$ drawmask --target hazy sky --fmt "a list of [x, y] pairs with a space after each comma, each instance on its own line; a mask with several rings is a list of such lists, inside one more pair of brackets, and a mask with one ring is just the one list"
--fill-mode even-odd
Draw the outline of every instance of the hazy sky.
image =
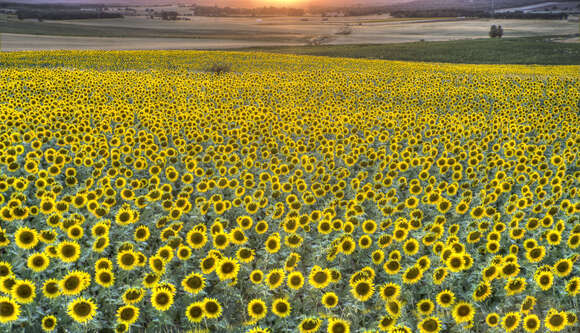
[[8, 0], [11, 1], [29, 3], [92, 3], [115, 4], [131, 4], [135, 5], [140, 4], [146, 5], [155, 4], [191, 4], [196, 3], [202, 5], [236, 6], [241, 7], [270, 6], [304, 6], [320, 4], [337, 6], [344, 5], [354, 5], [358, 4], [365, 5], [382, 4], [406, 2], [411, 0], [180, 0], [176, 1], [172, 0]]

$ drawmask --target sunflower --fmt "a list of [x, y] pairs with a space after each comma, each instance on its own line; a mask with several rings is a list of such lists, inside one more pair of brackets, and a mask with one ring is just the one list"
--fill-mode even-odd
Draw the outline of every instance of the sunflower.
[[269, 287], [272, 290], [278, 288], [284, 282], [285, 276], [285, 272], [281, 269], [275, 269], [271, 271], [266, 275], [266, 283]]
[[555, 263], [553, 267], [553, 271], [557, 276], [561, 277], [565, 277], [570, 274], [573, 268], [573, 264], [572, 260], [568, 259], [560, 259]]
[[421, 333], [436, 333], [440, 331], [441, 329], [441, 320], [437, 317], [426, 317], [418, 324], [418, 328], [420, 332]]
[[50, 262], [49, 258], [46, 254], [42, 253], [36, 253], [29, 256], [27, 261], [27, 265], [29, 269], [33, 270], [35, 272], [39, 272], [43, 271], [48, 267]]
[[448, 274], [448, 270], [444, 267], [439, 267], [433, 272], [432, 279], [434, 284], [439, 285], [443, 283]]
[[529, 333], [533, 333], [539, 330], [541, 324], [540, 320], [537, 315], [533, 314], [526, 315], [523, 319], [522, 325], [525, 331]]
[[400, 301], [395, 299], [390, 299], [392, 300], [387, 301], [385, 305], [385, 308], [389, 315], [394, 318], [398, 318], [401, 314], [402, 309], [402, 305]]
[[379, 330], [384, 331], [388, 331], [395, 325], [396, 319], [395, 319], [388, 315], [385, 315], [381, 317], [378, 323], [378, 326]]
[[522, 303], [520, 308], [520, 312], [524, 314], [526, 314], [531, 311], [532, 311], [536, 303], [536, 298], [532, 296], [526, 296], [526, 297]]
[[422, 316], [426, 316], [430, 315], [433, 311], [435, 307], [434, 303], [431, 300], [427, 299], [422, 299], [424, 300], [420, 300], [417, 304], [417, 310]]
[[329, 319], [327, 331], [329, 333], [349, 333], [350, 331], [350, 326], [349, 322], [346, 321], [341, 319], [336, 318], [332, 318], [330, 319]]
[[291, 306], [287, 299], [285, 298], [278, 298], [273, 301], [272, 306], [272, 312], [279, 317], [282, 318], [289, 316], [291, 311]]
[[133, 288], [128, 288], [123, 294], [122, 298], [124, 303], [128, 305], [133, 304], [140, 302], [143, 298], [145, 294], [144, 290], [143, 289]]
[[502, 277], [507, 278], [512, 278], [518, 275], [520, 271], [520, 269], [519, 265], [515, 262], [507, 262], [502, 265], [500, 270]]
[[209, 298], [205, 298], [203, 302], [202, 303], [204, 314], [205, 317], [209, 319], [216, 318], [220, 317], [222, 313], [222, 306], [217, 300]]
[[359, 301], [364, 302], [371, 298], [374, 293], [375, 288], [372, 282], [368, 280], [360, 280], [350, 285], [352, 286], [351, 287], [351, 292], [354, 297]]
[[42, 318], [41, 324], [43, 331], [48, 332], [49, 332], [53, 331], [56, 327], [57, 323], [57, 319], [56, 317], [51, 315], [47, 315]]
[[237, 260], [225, 257], [218, 261], [217, 265], [216, 272], [220, 280], [224, 280], [235, 279], [238, 274], [240, 266]]
[[436, 300], [440, 307], [446, 308], [449, 307], [454, 304], [455, 300], [455, 296], [453, 292], [449, 290], [444, 290], [437, 294]]
[[497, 313], [493, 312], [491, 313], [489, 313], [486, 317], [486, 322], [489, 327], [495, 327], [499, 324], [500, 320], [500, 316]]
[[249, 263], [253, 261], [255, 257], [255, 250], [249, 248], [243, 247], [236, 252], [236, 256], [241, 262], [245, 263]]
[[385, 257], [385, 255], [383, 251], [379, 249], [376, 249], [371, 255], [371, 259], [372, 257], [373, 264], [378, 265], [382, 263]]
[[134, 236], [135, 241], [139, 242], [143, 242], [150, 238], [150, 231], [148, 227], [143, 225], [141, 226], [140, 226], [135, 229]]
[[525, 279], [523, 278], [510, 278], [506, 284], [504, 288], [505, 289], [508, 296], [519, 294], [525, 290], [527, 283]]
[[42, 289], [43, 295], [47, 298], [54, 298], [60, 295], [61, 293], [59, 280], [55, 279], [49, 279], [44, 282]]
[[139, 308], [132, 305], [124, 305], [118, 309], [116, 314], [118, 322], [124, 323], [128, 325], [130, 325], [137, 321], [139, 317], [139, 312], [140, 312]]
[[419, 243], [416, 239], [412, 238], [410, 238], [404, 243], [403, 248], [403, 249], [406, 255], [411, 256], [415, 254], [419, 251], [420, 245], [419, 247]]
[[545, 256], [546, 252], [545, 247], [541, 246], [536, 246], [531, 249], [527, 251], [526, 252], [526, 256], [527, 260], [533, 263], [536, 263], [541, 261]]
[[549, 244], [554, 246], [559, 244], [561, 241], [561, 233], [556, 230], [551, 230], [547, 233], [546, 238], [546, 240]]
[[576, 277], [571, 278], [566, 285], [565, 289], [569, 296], [576, 296], [579, 292], [580, 294], [580, 277], [576, 276]]
[[393, 283], [386, 283], [385, 285], [381, 286], [380, 291], [380, 296], [382, 300], [386, 302], [387, 301], [391, 300], [396, 299], [399, 297], [401, 289], [400, 285]]
[[281, 245], [280, 244], [280, 238], [276, 234], [272, 234], [265, 242], [265, 248], [268, 253], [272, 254], [277, 253], [280, 249]]
[[159, 311], [166, 311], [172, 306], [174, 298], [174, 293], [168, 288], [159, 287], [154, 289], [151, 298], [151, 302], [154, 308]]
[[38, 234], [36, 230], [25, 227], [19, 227], [17, 231], [15, 232], [14, 236], [17, 246], [23, 249], [32, 249], [37, 245], [39, 241]]
[[339, 245], [339, 247], [340, 251], [346, 255], [350, 255], [354, 252], [356, 248], [356, 244], [352, 237], [348, 236], [349, 237], [345, 237]]
[[92, 248], [93, 252], [100, 253], [102, 252], [109, 246], [110, 242], [108, 235], [103, 236], [99, 237], [93, 242]]
[[16, 280], [15, 284], [11, 287], [10, 293], [13, 299], [17, 302], [23, 304], [28, 304], [33, 302], [36, 295], [36, 289], [35, 285], [32, 281], [28, 280]]
[[81, 252], [81, 248], [79, 244], [75, 241], [64, 241], [59, 244], [57, 250], [60, 259], [64, 262], [74, 262], [80, 258]]
[[204, 318], [205, 317], [204, 308], [204, 304], [201, 302], [192, 302], [187, 308], [185, 312], [187, 317], [190, 322], [195, 323], [201, 322]]
[[[304, 284], [304, 278], [301, 272], [298, 271], [294, 271], [288, 274], [287, 283], [288, 287], [294, 290], [299, 290]], [[254, 281], [253, 278], [252, 281]]]
[[391, 275], [395, 275], [396, 274], [400, 271], [401, 267], [401, 266], [398, 260], [392, 260], [392, 259], [387, 261], [383, 264], [383, 268], [387, 274]]
[[463, 261], [463, 256], [460, 254], [452, 254], [447, 258], [446, 263], [448, 269], [452, 272], [458, 272], [462, 270], [464, 262]]
[[490, 283], [485, 281], [481, 281], [475, 289], [472, 295], [474, 301], [479, 302], [484, 300], [490, 296], [492, 292], [492, 288]]
[[298, 329], [300, 333], [313, 333], [318, 331], [322, 323], [321, 319], [315, 318], [305, 318], [298, 324]]
[[[82, 290], [86, 288], [90, 282], [90, 275], [84, 272], [76, 271], [72, 271], [65, 276], [60, 282], [60, 289], [62, 294], [70, 296], [79, 294]], [[87, 278], [89, 279], [87, 282]]]
[[550, 309], [544, 321], [544, 326], [553, 332], [557, 332], [562, 330], [566, 327], [567, 323], [567, 317], [565, 313], [563, 312], [559, 312], [553, 309]]
[[20, 305], [15, 301], [9, 298], [4, 296], [0, 296], [0, 323], [8, 323], [14, 321], [18, 319], [20, 315]]
[[95, 315], [98, 308], [92, 300], [81, 297], [75, 299], [68, 304], [67, 311], [70, 317], [75, 321], [82, 324], [87, 322], [91, 320]]
[[261, 270], [257, 269], [253, 271], [252, 271], [249, 276], [251, 282], [255, 284], [257, 284], [261, 283], [264, 277], [264, 273]]
[[108, 288], [114, 285], [115, 280], [115, 276], [113, 272], [108, 270], [98, 270], [95, 275], [95, 282], [105, 288]]
[[422, 278], [423, 274], [422, 270], [418, 267], [416, 266], [412, 266], [406, 269], [402, 276], [402, 278], [404, 283], [407, 284], [414, 284], [418, 282]]
[[330, 281], [330, 278], [329, 273], [327, 269], [322, 269], [318, 266], [314, 266], [311, 271], [309, 275], [309, 282], [313, 287], [318, 289], [322, 289], [329, 285]]
[[544, 271], [534, 276], [535, 281], [539, 288], [545, 291], [550, 289], [552, 286], [554, 278], [552, 273], [549, 271]]
[[142, 281], [142, 285], [146, 288], [154, 288], [158, 283], [161, 277], [162, 276], [158, 274], [153, 272], [151, 272], [144, 275]]
[[465, 323], [470, 321], [473, 319], [475, 311], [472, 305], [466, 302], [459, 302], [454, 306], [453, 311], [453, 317], [456, 323], [460, 324], [461, 323]]
[[207, 242], [207, 236], [205, 230], [202, 230], [194, 228], [188, 232], [186, 236], [186, 241], [191, 248], [195, 250], [196, 249], [200, 249], [204, 247]]
[[194, 295], [200, 292], [205, 286], [205, 278], [200, 274], [193, 272], [188, 275], [182, 280], [181, 284], [185, 291], [189, 293]]
[[509, 312], [504, 316], [502, 320], [501, 325], [505, 332], [510, 332], [516, 330], [519, 325], [521, 319], [520, 317], [520, 313], [518, 312]]
[[322, 303], [327, 309], [333, 308], [337, 305], [338, 305], [339, 298], [338, 297], [334, 292], [326, 292], [322, 297]]
[[248, 304], [247, 308], [248, 314], [250, 317], [257, 321], [265, 317], [267, 313], [267, 308], [265, 302], [260, 299], [252, 299]]

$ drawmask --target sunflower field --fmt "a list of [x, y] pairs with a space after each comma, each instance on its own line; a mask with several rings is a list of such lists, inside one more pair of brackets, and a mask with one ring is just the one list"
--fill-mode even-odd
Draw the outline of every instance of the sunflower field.
[[[294, 332], [306, 333], [391, 332], [579, 332], [580, 282], [580, 66], [515, 66], [414, 63], [232, 52], [163, 51], [0, 52], [0, 331], [5, 332]], [[216, 75], [205, 70], [217, 62], [231, 64], [231, 72]]]

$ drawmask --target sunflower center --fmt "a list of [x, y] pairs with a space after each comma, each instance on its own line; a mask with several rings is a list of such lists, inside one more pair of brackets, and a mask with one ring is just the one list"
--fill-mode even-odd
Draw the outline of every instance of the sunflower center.
[[209, 302], [205, 304], [205, 308], [208, 313], [217, 313], [219, 309], [218, 304], [214, 302]]
[[346, 332], [346, 328], [344, 324], [340, 323], [339, 323], [332, 325], [332, 333], [342, 333]]
[[369, 293], [370, 289], [369, 285], [365, 282], [362, 282], [358, 284], [357, 283], [356, 290], [359, 295], [363, 295], [363, 296]]
[[121, 319], [127, 321], [131, 319], [135, 316], [135, 312], [133, 308], [127, 307], [129, 308], [124, 308], [121, 312], [120, 317]]
[[437, 320], [429, 319], [428, 320], [424, 322], [423, 327], [427, 332], [434, 332], [437, 330], [438, 326]]
[[67, 258], [73, 257], [76, 253], [76, 249], [74, 246], [70, 245], [66, 245], [62, 247], [62, 255]]
[[516, 321], [516, 317], [514, 316], [508, 316], [510, 317], [506, 318], [506, 325], [508, 328], [513, 326], [514, 324], [515, 326]]
[[327, 279], [327, 275], [323, 272], [321, 271], [316, 273], [315, 273], [314, 277], [314, 281], [320, 284], [325, 283]]
[[80, 302], [82, 303], [75, 304], [73, 310], [76, 315], [80, 317], [84, 317], [88, 316], [91, 312], [91, 305], [85, 302]]
[[201, 285], [201, 280], [199, 277], [195, 276], [187, 280], [187, 282], [188, 286], [194, 289], [196, 289], [200, 287]]
[[38, 267], [42, 267], [44, 264], [44, 258], [40, 257], [35, 257], [32, 262], [33, 266]]
[[459, 316], [464, 317], [470, 314], [470, 310], [468, 306], [461, 306], [458, 308], [458, 312]]
[[167, 304], [169, 301], [169, 296], [167, 294], [163, 293], [156, 295], [156, 300], [158, 304], [163, 305]]
[[71, 276], [65, 281], [64, 285], [67, 290], [74, 290], [78, 287], [80, 283], [80, 279], [79, 278], [75, 276]]
[[259, 303], [257, 303], [252, 306], [252, 312], [258, 315], [262, 313], [264, 311], [263, 306]]
[[419, 274], [419, 270], [417, 268], [413, 268], [406, 274], [408, 279], [412, 279], [416, 278]]
[[106, 272], [102, 272], [99, 276], [101, 281], [105, 283], [107, 283], [111, 281], [111, 277], [109, 273], [105, 271]]
[[21, 242], [25, 244], [29, 244], [33, 242], [34, 238], [34, 236], [31, 232], [27, 231], [23, 231], [19, 238]]
[[133, 265], [135, 261], [135, 257], [132, 254], [128, 253], [122, 256], [121, 260], [123, 264], [129, 266]]
[[202, 316], [203, 312], [201, 308], [197, 306], [193, 306], [189, 311], [190, 316], [193, 318], [198, 318]]
[[27, 285], [21, 285], [17, 288], [16, 293], [17, 295], [22, 298], [26, 298], [30, 297], [32, 293], [32, 289]]
[[528, 320], [526, 323], [526, 327], [529, 329], [533, 329], [537, 327], [538, 326], [538, 322], [536, 320], [532, 319], [533, 320]]
[[8, 317], [12, 316], [15, 312], [16, 311], [15, 307], [12, 303], [8, 302], [1, 302], [0, 305], [0, 316], [3, 317]]
[[550, 324], [556, 327], [560, 326], [564, 321], [563, 317], [561, 315], [557, 314], [550, 317], [549, 322]]
[[232, 263], [228, 262], [227, 262], [222, 265], [221, 269], [223, 273], [228, 274], [234, 271], [234, 265]]

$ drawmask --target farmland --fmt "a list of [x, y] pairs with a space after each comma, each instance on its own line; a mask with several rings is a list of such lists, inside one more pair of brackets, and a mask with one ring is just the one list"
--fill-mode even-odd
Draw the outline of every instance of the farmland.
[[[286, 17], [253, 18], [243, 17], [192, 17], [190, 21], [169, 21], [151, 20], [140, 16], [117, 19], [109, 19], [54, 21], [18, 20], [13, 17], [0, 18], [1, 48], [6, 51], [84, 49], [127, 50], [160, 49], [226, 49], [261, 46], [293, 46], [304, 45], [314, 38], [325, 38], [325, 44], [337, 45], [362, 44], [383, 44], [424, 41], [444, 41], [479, 38], [487, 38], [490, 25], [495, 24], [502, 25], [506, 37], [530, 37], [564, 35], [572, 35], [578, 33], [578, 23], [561, 20], [501, 20], [442, 18], [425, 19], [393, 18], [386, 15], [363, 17], [334, 17], [328, 18], [312, 17], [308, 18]], [[338, 34], [346, 25], [352, 31], [348, 34]]]
[[[377, 332], [577, 332], [580, 298], [579, 144], [580, 66], [477, 65], [389, 61], [251, 52], [195, 51], [84, 51], [0, 52], [0, 331], [28, 332], [70, 330], [241, 332]], [[217, 74], [216, 64], [228, 69]]]

